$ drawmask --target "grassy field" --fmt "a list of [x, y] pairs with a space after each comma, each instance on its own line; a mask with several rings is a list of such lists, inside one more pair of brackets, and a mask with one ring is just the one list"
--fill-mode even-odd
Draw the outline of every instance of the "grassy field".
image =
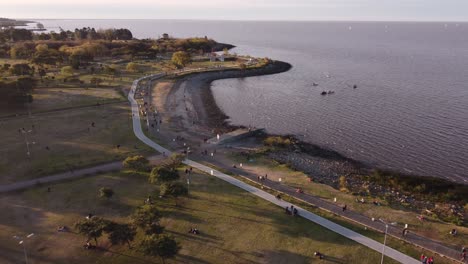
[[[196, 174], [191, 177], [190, 196], [182, 201], [180, 206], [176, 207], [173, 200], [156, 200], [164, 215], [162, 223], [166, 228], [166, 232], [173, 235], [181, 244], [182, 249], [176, 259], [168, 263], [219, 263], [222, 259], [222, 263], [312, 263], [319, 262], [313, 256], [313, 252], [317, 250], [325, 254], [328, 259], [320, 262], [327, 263], [377, 263], [380, 259], [380, 254], [298, 217], [292, 217], [284, 214], [283, 210], [241, 190], [217, 179], [206, 175]], [[22, 249], [15, 243], [12, 236], [26, 234], [32, 232], [36, 234], [27, 245], [31, 263], [159, 263], [159, 259], [147, 258], [126, 247], [110, 247], [106, 239], [100, 239], [100, 245], [105, 247], [107, 251], [85, 251], [81, 247], [85, 239], [77, 234], [56, 232], [57, 226], [65, 225], [70, 226], [90, 212], [103, 217], [121, 222], [129, 222], [128, 216], [132, 213], [136, 206], [141, 205], [148, 194], [154, 194], [158, 187], [149, 185], [144, 178], [137, 178], [115, 174], [102, 175], [102, 176], [53, 185], [50, 193], [46, 193], [46, 186], [7, 196], [2, 196], [0, 206], [3, 212], [0, 222], [0, 263], [17, 263], [23, 260]], [[109, 201], [98, 199], [98, 189], [104, 186], [114, 188], [115, 196]], [[195, 227], [201, 231], [201, 235], [196, 236], [186, 233], [191, 227]], [[137, 245], [141, 237], [140, 233], [132, 245]], [[385, 263], [394, 263], [391, 259], [386, 259]]]
[[[281, 178], [283, 183], [296, 188], [302, 188], [305, 192], [325, 199], [331, 201], [336, 197], [338, 202], [346, 204], [352, 209], [370, 217], [385, 219], [387, 222], [396, 223], [402, 227], [407, 223], [410, 229], [426, 237], [438, 240], [452, 245], [458, 249], [468, 241], [468, 228], [462, 227], [433, 218], [428, 218], [424, 221], [420, 221], [417, 217], [419, 214], [415, 212], [407, 210], [403, 207], [399, 208], [395, 208], [395, 206], [389, 206], [386, 201], [376, 198], [377, 201], [381, 203], [381, 206], [375, 206], [369, 198], [365, 196], [366, 202], [363, 204], [355, 201], [361, 198], [335, 189], [327, 185], [308, 181], [309, 177], [302, 172], [290, 170], [287, 166], [278, 164], [277, 162], [262, 157], [258, 158], [253, 161], [248, 161], [243, 157], [235, 155], [230, 157], [239, 162], [243, 162], [244, 168], [261, 174], [267, 173], [271, 179]], [[449, 234], [449, 231], [454, 228], [460, 233], [455, 237]]]

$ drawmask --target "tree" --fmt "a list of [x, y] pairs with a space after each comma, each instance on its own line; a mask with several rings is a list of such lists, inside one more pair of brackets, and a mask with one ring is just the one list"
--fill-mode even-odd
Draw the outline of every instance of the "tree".
[[42, 79], [45, 75], [46, 76], [47, 73], [45, 69], [41, 67], [40, 69], [39, 67], [38, 73], [42, 81]]
[[142, 229], [147, 234], [161, 234], [164, 228], [160, 224], [160, 220], [162, 216], [160, 212], [155, 205], [145, 205], [138, 208], [137, 209], [132, 216], [133, 224], [138, 227]]
[[115, 224], [110, 228], [109, 235], [109, 239], [112, 245], [122, 245], [126, 243], [130, 249], [131, 247], [130, 242], [134, 240], [136, 233], [136, 228], [129, 224]]
[[139, 70], [139, 66], [135, 63], [131, 62], [127, 64], [126, 69], [127, 71], [132, 72], [138, 72]]
[[179, 51], [174, 53], [171, 60], [174, 65], [179, 68], [184, 68], [191, 60], [190, 54], [186, 52], [182, 51]]
[[93, 217], [90, 219], [85, 219], [76, 223], [75, 222], [75, 227], [79, 233], [86, 236], [87, 237], [87, 241], [94, 240], [97, 246], [98, 241], [97, 239], [102, 236], [102, 233], [110, 226], [112, 222], [109, 221], [99, 217]]
[[99, 192], [99, 196], [103, 198], [109, 199], [114, 195], [114, 191], [110, 188], [106, 187], [101, 187], [103, 188], [100, 188]]
[[11, 66], [10, 66], [9, 70], [11, 74], [16, 75], [31, 75], [33, 74], [33, 70], [28, 64], [24, 64], [15, 64]]
[[175, 153], [170, 156], [169, 161], [168, 167], [174, 169], [172, 170], [176, 170], [182, 163], [182, 162], [185, 158], [186, 157], [182, 154]]
[[245, 63], [241, 63], [239, 66], [239, 68], [243, 71], [245, 71], [247, 67]]
[[160, 195], [163, 196], [169, 196], [174, 198], [177, 206], [178, 202], [178, 197], [188, 195], [188, 190], [186, 186], [183, 183], [179, 182], [169, 182], [163, 184], [160, 189]]
[[181, 248], [179, 244], [173, 237], [166, 235], [152, 235], [146, 237], [140, 244], [140, 249], [143, 254], [150, 256], [156, 256], [160, 257], [163, 263], [165, 263], [165, 259], [172, 258], [178, 253]]
[[72, 75], [74, 71], [73, 67], [71, 66], [66, 66], [61, 68], [61, 73], [64, 75]]
[[162, 183], [167, 182], [174, 181], [179, 179], [179, 174], [174, 170], [164, 166], [157, 166], [152, 169], [149, 179], [149, 182], [153, 184], [158, 183]]
[[102, 79], [96, 77], [92, 77], [94, 78], [91, 78], [90, 83], [91, 84], [97, 86], [95, 87], [99, 87], [100, 83], [102, 83]]
[[124, 168], [131, 169], [138, 171], [146, 171], [148, 170], [149, 160], [144, 157], [140, 155], [136, 155], [138, 156], [131, 156], [126, 158], [123, 162], [123, 164]]

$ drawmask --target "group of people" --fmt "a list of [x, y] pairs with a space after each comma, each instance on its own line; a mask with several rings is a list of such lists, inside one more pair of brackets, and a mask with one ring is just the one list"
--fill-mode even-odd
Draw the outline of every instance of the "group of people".
[[268, 175], [266, 173], [265, 176], [262, 176], [258, 175], [257, 177], [257, 181], [262, 182], [268, 179]]
[[189, 232], [187, 233], [191, 233], [196, 235], [200, 234], [199, 230], [196, 228], [190, 228]]
[[425, 256], [423, 253], [420, 258], [422, 264], [434, 264], [434, 259], [431, 255], [431, 257]]
[[286, 209], [285, 210], [286, 214], [294, 216], [298, 215], [298, 211], [292, 204], [289, 208], [288, 206], [284, 208]]

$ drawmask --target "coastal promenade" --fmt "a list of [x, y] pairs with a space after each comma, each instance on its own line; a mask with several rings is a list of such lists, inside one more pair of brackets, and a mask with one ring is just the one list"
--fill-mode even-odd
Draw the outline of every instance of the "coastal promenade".
[[[382, 244], [376, 241], [335, 223], [310, 212], [298, 206], [294, 205], [297, 209], [300, 216], [348, 238], [376, 251], [381, 252], [387, 256], [401, 263], [410, 264], [417, 264], [419, 261], [411, 257]], [[263, 199], [283, 208], [292, 204], [279, 199], [269, 193], [255, 187], [212, 168], [186, 158], [183, 163], [227, 182]], [[154, 80], [163, 77], [164, 73], [159, 75], [147, 76], [134, 81], [128, 96], [132, 108], [133, 128], [135, 135], [144, 143], [161, 153], [170, 155], [172, 152], [156, 143], [146, 136], [142, 130], [141, 121], [139, 113], [139, 107], [134, 97], [140, 81], [146, 79]]]
[[[262, 183], [265, 187], [275, 191], [280, 192], [299, 200], [363, 225], [369, 228], [383, 232], [385, 231], [385, 224], [378, 221], [372, 221], [371, 219], [360, 214], [349, 210], [343, 213], [340, 205], [326, 201], [317, 197], [307, 194], [297, 194], [293, 188], [269, 180]], [[32, 180], [24, 181], [0, 186], [0, 193], [10, 192], [55, 182], [89, 176], [111, 171], [116, 171], [122, 168], [121, 162], [113, 162], [88, 168], [72, 170], [67, 172]], [[223, 180], [266, 200], [283, 208], [292, 204], [275, 198], [273, 195], [210, 167], [195, 161], [185, 159], [184, 163]], [[383, 248], [383, 244], [368, 238], [348, 229], [296, 206], [301, 216], [320, 225], [377, 251], [381, 252]], [[166, 75], [164, 74], [147, 76], [134, 81], [128, 96], [132, 109], [132, 114], [133, 130], [136, 137], [149, 146], [162, 154], [170, 155], [172, 152], [156, 143], [150, 139], [143, 133], [138, 105], [134, 97], [136, 91], [141, 80], [146, 79], [156, 80]], [[406, 241], [420, 247], [430, 250], [438, 254], [449, 258], [454, 261], [459, 261], [460, 257], [459, 251], [455, 250], [435, 241], [410, 233], [403, 238], [401, 235], [401, 230], [396, 227], [389, 225], [388, 233], [392, 236]], [[248, 181], [257, 182], [257, 176], [249, 173], [241, 169], [234, 169], [227, 165], [217, 160], [209, 160], [213, 167], [218, 167], [229, 171], [242, 177]], [[385, 247], [385, 255], [403, 263], [420, 263], [412, 258], [388, 247]], [[150, 156], [150, 160], [160, 159], [162, 155]]]

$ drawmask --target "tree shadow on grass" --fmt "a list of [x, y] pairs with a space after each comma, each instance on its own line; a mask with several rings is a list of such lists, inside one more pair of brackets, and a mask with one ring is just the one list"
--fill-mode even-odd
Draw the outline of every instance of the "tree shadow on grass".
[[172, 234], [175, 236], [183, 237], [187, 239], [193, 240], [197, 240], [201, 242], [208, 243], [208, 242], [213, 243], [217, 243], [215, 242], [221, 239], [218, 237], [201, 232], [197, 235], [188, 233], [186, 234], [179, 232], [168, 230], [164, 231], [171, 234]]
[[156, 264], [160, 262], [155, 262], [148, 259], [143, 258], [134, 256], [121, 253], [112, 250], [108, 248], [103, 248], [99, 247], [98, 250], [99, 250], [112, 253], [113, 254], [126, 257], [130, 259], [132, 259], [132, 261], [131, 263], [139, 262], [142, 263], [154, 263]]
[[295, 263], [311, 263], [313, 259], [309, 256], [307, 256], [299, 254], [284, 250], [266, 250], [268, 251], [263, 251], [256, 253], [263, 257], [266, 263], [284, 264]]
[[176, 262], [183, 263], [203, 264], [209, 264], [210, 262], [204, 260], [188, 255], [178, 254], [176, 260]]

